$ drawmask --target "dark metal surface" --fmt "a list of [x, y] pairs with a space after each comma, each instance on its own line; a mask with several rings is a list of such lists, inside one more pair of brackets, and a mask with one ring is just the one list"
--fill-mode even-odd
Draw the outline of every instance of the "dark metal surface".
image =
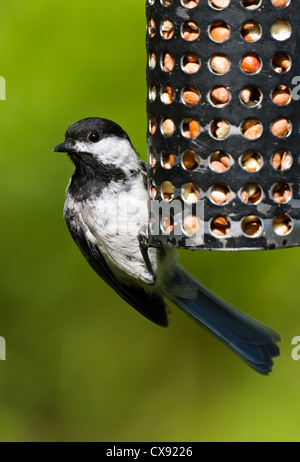
[[[182, 202], [181, 189], [184, 184], [191, 182], [197, 185], [201, 192], [200, 199], [205, 220], [202, 224], [203, 242], [195, 242], [195, 247], [201, 249], [222, 250], [263, 249], [282, 248], [300, 245], [299, 131], [300, 127], [300, 102], [293, 100], [287, 106], [279, 107], [274, 104], [271, 97], [272, 90], [278, 85], [285, 84], [293, 91], [292, 79], [300, 73], [300, 12], [297, 0], [292, 0], [288, 7], [281, 9], [275, 8], [269, 0], [263, 0], [258, 10], [246, 10], [238, 0], [231, 0], [229, 7], [223, 10], [216, 10], [211, 7], [208, 0], [201, 0], [196, 8], [190, 9], [183, 6], [180, 0], [175, 0], [170, 7], [163, 6], [160, 0], [155, 0], [153, 4], [147, 0], [147, 18], [148, 24], [147, 41], [148, 63], [147, 71], [148, 95], [151, 87], [155, 85], [157, 95], [154, 103], [148, 98], [147, 109], [148, 121], [152, 115], [157, 119], [158, 127], [153, 136], [148, 129], [148, 153], [152, 148], [156, 151], [157, 162], [153, 168], [149, 163], [149, 190], [153, 183], [159, 191], [156, 199], [160, 199], [161, 184], [167, 180], [173, 184], [175, 189], [174, 199]], [[212, 153], [221, 150], [227, 152], [233, 160], [232, 168], [222, 173], [214, 173], [209, 166], [209, 158]], [[246, 183], [257, 183], [262, 188], [263, 198], [258, 205], [250, 205], [242, 202], [238, 193]], [[249, 85], [258, 87], [263, 94], [263, 101], [258, 107], [250, 108], [242, 105], [239, 94], [242, 88]], [[263, 124], [263, 134], [259, 139], [251, 141], [244, 138], [240, 131], [241, 121], [253, 117]], [[250, 173], [243, 170], [239, 161], [242, 154], [252, 150], [260, 153], [263, 158], [263, 165], [260, 171]], [[256, 42], [245, 42], [240, 33], [240, 27], [246, 20], [254, 20], [262, 26], [262, 38]], [[224, 206], [213, 204], [209, 197], [209, 189], [215, 184], [226, 184], [231, 190], [231, 201]], [[208, 98], [209, 91], [216, 86], [225, 86], [232, 94], [230, 103], [222, 108], [213, 107]], [[264, 64], [259, 74], [247, 75], [241, 70], [240, 61], [243, 55], [255, 52]], [[248, 237], [242, 232], [241, 225], [243, 218], [253, 214], [262, 220], [263, 232], [259, 237]], [[224, 21], [230, 26], [230, 39], [223, 43], [213, 42], [209, 36], [209, 26], [216, 21]], [[186, 247], [186, 238], [183, 232], [181, 236], [167, 235], [160, 230], [159, 235], [150, 235], [151, 245], [170, 245], [178, 247]], [[231, 133], [227, 139], [221, 141], [211, 137], [209, 129], [211, 121], [222, 118], [231, 124]], [[271, 157], [279, 149], [290, 151], [293, 157], [293, 163], [290, 169], [285, 171], [275, 170], [271, 163]], [[280, 18], [288, 21], [292, 27], [292, 37], [284, 41], [276, 41], [271, 34], [271, 25]], [[209, 68], [208, 61], [216, 54], [226, 55], [231, 61], [230, 71], [224, 75], [214, 75]], [[230, 221], [231, 229], [227, 236], [218, 239], [210, 232], [209, 221], [218, 216], [224, 216]], [[292, 65], [289, 72], [281, 74], [275, 72], [270, 63], [275, 52], [286, 52], [292, 59]], [[271, 125], [274, 120], [282, 117], [289, 119], [292, 124], [292, 132], [289, 137], [282, 139], [276, 138], [271, 131]], [[292, 199], [284, 204], [277, 204], [272, 197], [272, 187], [279, 182], [288, 183], [292, 189]], [[201, 134], [195, 139], [186, 139], [181, 132], [182, 121], [187, 118], [195, 118], [201, 124]], [[187, 53], [193, 53], [201, 59], [201, 69], [195, 74], [186, 74], [181, 67], [181, 59]], [[274, 218], [286, 214], [293, 220], [293, 228], [289, 234], [280, 236], [275, 233], [272, 225]], [[195, 87], [201, 92], [201, 101], [196, 105], [188, 108], [181, 100], [181, 92], [188, 84]], [[201, 30], [199, 38], [193, 42], [185, 41], [181, 35], [182, 24], [188, 20], [195, 22]], [[195, 150], [201, 158], [199, 167], [193, 171], [184, 170], [181, 157], [186, 150]], [[169, 40], [163, 39], [160, 33], [160, 25], [166, 18], [174, 24], [174, 36]], [[161, 164], [160, 157], [163, 149], [169, 149], [175, 156], [174, 167], [166, 170]], [[161, 101], [160, 93], [162, 85], [170, 85], [175, 93], [174, 101], [168, 106]], [[170, 118], [175, 122], [175, 133], [169, 137], [164, 136], [160, 129], [161, 119]], [[165, 72], [161, 65], [162, 55], [167, 52], [174, 57], [175, 65], [171, 72]], [[156, 23], [155, 37], [150, 37], [149, 26], [151, 19]], [[154, 69], [150, 69], [149, 62], [152, 53], [156, 54], [156, 65]]]

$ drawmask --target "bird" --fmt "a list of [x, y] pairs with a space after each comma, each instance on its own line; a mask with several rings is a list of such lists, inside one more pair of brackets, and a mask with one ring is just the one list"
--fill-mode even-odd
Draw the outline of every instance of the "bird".
[[168, 327], [168, 302], [171, 302], [227, 346], [255, 371], [263, 375], [269, 375], [274, 364], [273, 359], [281, 354], [277, 344], [282, 339], [276, 331], [230, 305], [210, 291], [178, 264], [177, 250], [171, 247], [154, 247], [149, 244], [148, 234], [149, 224], [149, 198], [147, 184], [147, 165], [140, 160], [127, 133], [117, 123], [104, 118], [92, 117], [80, 120], [69, 127], [66, 133], [64, 142], [53, 149], [54, 152], [67, 154], [76, 168], [67, 186], [64, 210], [64, 219], [72, 237], [87, 261], [96, 273], [130, 305], [149, 320], [162, 327]]

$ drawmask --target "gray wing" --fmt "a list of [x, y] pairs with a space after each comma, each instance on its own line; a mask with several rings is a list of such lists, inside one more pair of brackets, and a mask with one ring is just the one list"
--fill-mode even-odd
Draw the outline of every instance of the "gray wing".
[[73, 239], [90, 265], [99, 276], [123, 298], [128, 303], [147, 318], [160, 326], [165, 327], [168, 325], [168, 321], [165, 304], [162, 297], [155, 295], [151, 295], [147, 293], [141, 288], [131, 285], [130, 286], [120, 282], [111, 271], [99, 249], [94, 243], [89, 240], [85, 228], [86, 226], [81, 221], [78, 215], [66, 210], [65, 217], [66, 222]]

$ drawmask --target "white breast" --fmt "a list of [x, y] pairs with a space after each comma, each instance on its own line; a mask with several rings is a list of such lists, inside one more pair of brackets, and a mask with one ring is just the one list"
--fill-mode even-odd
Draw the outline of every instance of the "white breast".
[[[132, 184], [130, 191], [124, 191], [124, 185], [120, 185], [112, 183], [99, 198], [83, 204], [81, 213], [84, 221], [95, 238], [99, 249], [109, 264], [124, 273], [123, 277], [127, 280], [127, 275], [151, 284], [151, 278], [149, 274], [139, 247], [138, 235], [141, 229], [147, 229], [148, 217], [148, 196], [143, 183], [143, 179], [140, 174]], [[153, 263], [156, 269], [156, 251], [152, 249], [151, 252]], [[121, 273], [118, 277], [122, 277]]]

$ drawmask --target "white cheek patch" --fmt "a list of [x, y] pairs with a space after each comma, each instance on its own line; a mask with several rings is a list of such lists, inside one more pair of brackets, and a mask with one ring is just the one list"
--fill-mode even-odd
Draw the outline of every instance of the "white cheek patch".
[[135, 152], [130, 143], [125, 139], [124, 140], [113, 136], [102, 139], [96, 143], [77, 141], [76, 144], [76, 150], [79, 152], [88, 153], [99, 161], [105, 164], [113, 164], [114, 166], [121, 167], [133, 168], [137, 166], [138, 162]]
[[81, 142], [77, 141], [76, 140], [75, 146], [75, 150], [78, 152], [85, 153], [89, 152], [89, 147], [88, 143], [87, 143], [80, 141]]

